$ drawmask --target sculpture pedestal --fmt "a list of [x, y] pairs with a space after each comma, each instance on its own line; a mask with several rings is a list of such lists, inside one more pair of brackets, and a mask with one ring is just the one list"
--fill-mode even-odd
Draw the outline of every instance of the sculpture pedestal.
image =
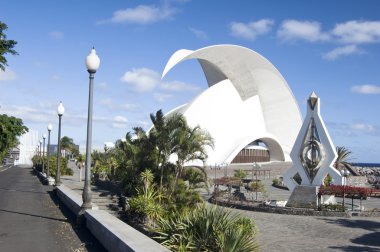
[[316, 209], [318, 206], [318, 194], [319, 186], [312, 186], [298, 185], [300, 186], [296, 186], [287, 202], [286, 207], [305, 208], [311, 208]]

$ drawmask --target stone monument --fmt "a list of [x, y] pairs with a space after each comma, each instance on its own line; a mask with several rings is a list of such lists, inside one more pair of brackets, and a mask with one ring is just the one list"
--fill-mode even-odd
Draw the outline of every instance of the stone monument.
[[310, 96], [307, 103], [307, 114], [296, 140], [290, 155], [294, 165], [284, 173], [284, 183], [292, 192], [286, 206], [291, 207], [312, 208], [316, 208], [318, 204], [318, 190], [324, 179], [327, 174], [331, 176], [336, 184], [342, 184], [343, 181], [340, 172], [332, 166], [337, 156], [335, 149], [320, 114], [320, 100], [314, 92]]

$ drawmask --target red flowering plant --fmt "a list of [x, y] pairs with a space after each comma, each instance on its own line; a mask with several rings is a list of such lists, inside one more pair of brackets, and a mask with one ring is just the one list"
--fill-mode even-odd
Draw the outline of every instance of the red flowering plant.
[[319, 189], [319, 194], [322, 195], [328, 195], [343, 196], [343, 192], [347, 197], [360, 197], [365, 198], [373, 194], [376, 190], [372, 188], [362, 187], [349, 186], [337, 185], [328, 185], [330, 186], [321, 185]]

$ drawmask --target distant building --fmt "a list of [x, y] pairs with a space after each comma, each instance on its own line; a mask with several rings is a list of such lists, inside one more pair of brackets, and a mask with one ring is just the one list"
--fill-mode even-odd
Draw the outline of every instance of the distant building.
[[32, 158], [36, 153], [36, 148], [38, 144], [39, 146], [39, 137], [38, 131], [28, 130], [30, 131], [22, 135], [19, 139], [19, 143], [20, 143], [18, 147], [19, 151], [19, 156], [18, 160], [15, 160], [15, 164], [26, 165], [32, 165]]
[[[49, 151], [50, 155], [56, 155], [58, 151], [58, 145], [56, 144], [50, 144]], [[72, 158], [72, 153], [69, 151], [63, 150], [65, 149], [61, 149], [61, 152], [62, 156]], [[77, 149], [79, 153], [79, 145], [75, 145], [76, 151]]]

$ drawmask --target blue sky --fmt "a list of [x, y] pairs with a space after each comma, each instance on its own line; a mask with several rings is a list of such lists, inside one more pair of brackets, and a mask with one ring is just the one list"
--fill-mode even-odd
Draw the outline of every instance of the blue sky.
[[321, 112], [334, 144], [351, 149], [356, 162], [380, 162], [380, 117], [378, 111], [380, 107], [380, 19], [378, 13], [380, 2], [376, 1], [220, 1], [182, 0], [152, 1], [22, 1], [18, 0], [8, 1], [1, 0], [0, 20], [8, 25], [7, 37], [17, 41], [18, 56], [7, 56], [9, 65], [6, 72], [0, 72], [0, 112], [20, 117], [29, 128], [44, 133], [49, 122], [53, 122], [52, 143], [57, 141], [57, 106], [61, 100], [66, 110], [62, 120], [62, 134], [71, 137], [83, 149], [85, 145], [88, 92], [88, 74], [83, 61], [94, 45], [101, 60], [101, 65], [95, 76], [93, 137], [93, 146], [97, 148], [121, 138], [135, 126], [150, 127], [149, 114], [161, 108], [165, 112], [188, 101], [207, 88], [206, 80], [197, 61], [186, 61], [177, 66], [161, 81], [160, 76], [167, 61], [176, 50], [183, 49], [195, 50], [206, 46], [218, 44], [234, 44], [247, 47], [261, 54], [273, 63], [286, 79], [296, 98], [304, 117], [306, 100], [313, 90], [321, 99]]

